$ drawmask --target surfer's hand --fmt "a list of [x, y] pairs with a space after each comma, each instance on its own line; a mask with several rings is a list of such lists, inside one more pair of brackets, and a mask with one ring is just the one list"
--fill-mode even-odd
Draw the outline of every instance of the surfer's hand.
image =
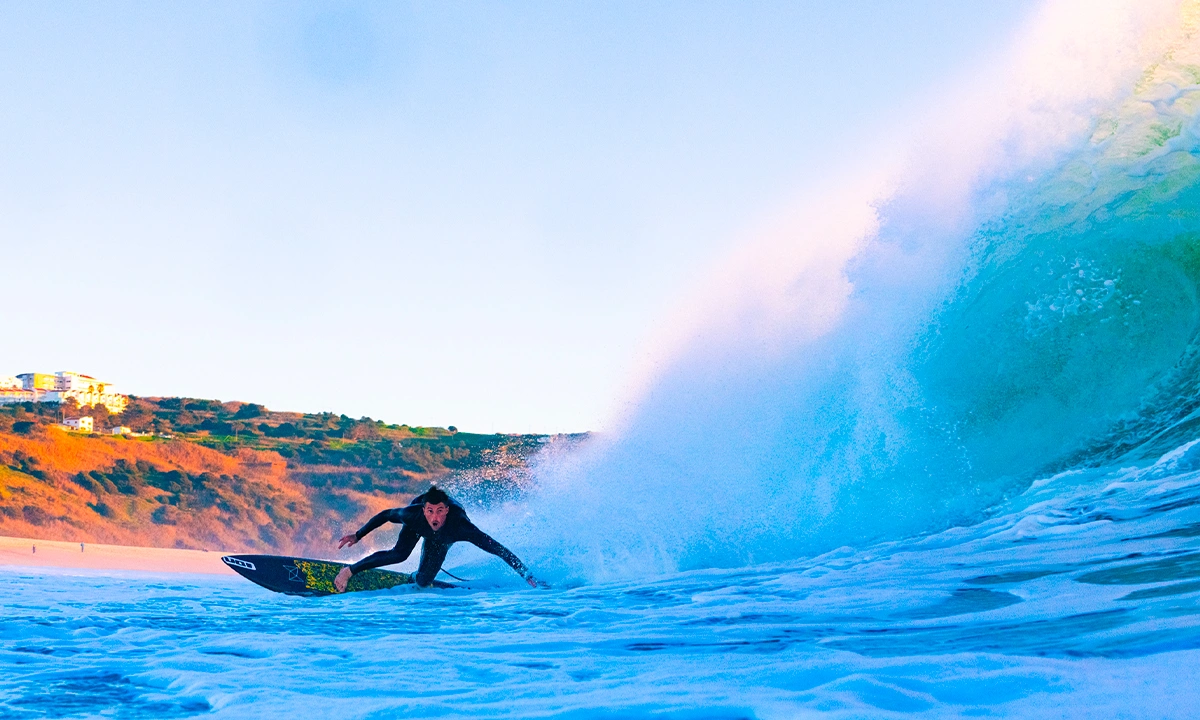
[[537, 588], [538, 584], [537, 580], [531, 575], [526, 577], [526, 581], [531, 588]]
[[339, 593], [344, 592], [352, 573], [349, 567], [343, 567], [335, 578], [334, 583], [335, 588]]
[[338, 550], [339, 550], [348, 545], [351, 546], [355, 545], [359, 540], [355, 534], [350, 534], [343, 537], [339, 540]]

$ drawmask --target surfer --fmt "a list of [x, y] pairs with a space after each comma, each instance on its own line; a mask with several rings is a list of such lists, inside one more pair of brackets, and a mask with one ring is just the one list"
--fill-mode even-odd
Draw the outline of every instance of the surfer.
[[538, 587], [538, 582], [518, 557], [473, 524], [462, 507], [438, 487], [432, 486], [429, 490], [413, 499], [407, 507], [386, 510], [376, 515], [355, 533], [341, 537], [338, 548], [355, 545], [365, 536], [386, 522], [402, 524], [402, 529], [394, 549], [376, 552], [340, 571], [333, 582], [338, 593], [344, 592], [351, 577], [361, 571], [401, 562], [410, 556], [419, 538], [425, 538], [419, 567], [413, 578], [418, 587], [427, 587], [432, 583], [453, 543], [460, 541], [470, 542], [481, 549], [502, 559], [524, 578], [531, 587]]

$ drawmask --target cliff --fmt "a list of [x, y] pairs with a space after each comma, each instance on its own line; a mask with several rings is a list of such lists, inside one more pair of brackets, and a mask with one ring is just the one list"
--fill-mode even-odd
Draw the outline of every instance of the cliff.
[[178, 398], [134, 398], [125, 414], [112, 417], [85, 409], [100, 429], [121, 425], [149, 435], [137, 437], [77, 434], [58, 428], [57, 419], [81, 412], [43, 403], [0, 407], [0, 534], [45, 539], [236, 551], [327, 552], [331, 539], [356, 527], [377, 510], [402, 504], [436, 480], [462, 496], [511, 496], [526, 486], [528, 460], [551, 439], [545, 436], [479, 435], [447, 429], [390, 425], [367, 418], [353, 419], [338, 414], [273, 413], [258, 405]]

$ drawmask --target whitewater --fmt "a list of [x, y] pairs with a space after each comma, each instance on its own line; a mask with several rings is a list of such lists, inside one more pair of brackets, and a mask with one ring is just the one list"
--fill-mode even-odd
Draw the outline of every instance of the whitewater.
[[[329, 718], [446, 717], [794, 718], [801, 717], [1192, 717], [1200, 695], [1200, 445], [1191, 442], [1144, 466], [1066, 472], [1043, 480], [977, 525], [780, 564], [688, 571], [654, 578], [532, 591], [502, 573], [470, 590], [363, 592], [318, 600], [275, 595], [237, 578], [4, 569], [0, 586], [0, 718], [324, 717]], [[455, 548], [452, 560], [470, 560], [472, 551]]]
[[455, 486], [477, 523], [523, 557], [554, 589], [535, 591], [473, 548], [454, 548], [447, 564], [468, 586], [451, 590], [399, 590], [317, 599], [276, 596], [237, 578], [0, 569], [0, 718], [67, 717], [622, 717], [743, 718], [848, 717], [1191, 717], [1200, 697], [1200, 9], [1200, 2], [1060, 1], [1045, 3], [997, 67], [980, 69], [933, 111], [904, 152], [859, 182], [832, 182], [773, 231], [746, 243], [699, 288], [661, 338], [616, 429], [580, 448], [551, 447], [538, 462], [531, 487], [495, 495]]

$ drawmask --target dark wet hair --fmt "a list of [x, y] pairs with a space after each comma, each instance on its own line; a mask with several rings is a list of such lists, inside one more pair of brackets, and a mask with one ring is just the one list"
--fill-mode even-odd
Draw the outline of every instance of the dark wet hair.
[[448, 495], [435, 485], [423, 494], [425, 504], [441, 504], [450, 505], [450, 499]]

